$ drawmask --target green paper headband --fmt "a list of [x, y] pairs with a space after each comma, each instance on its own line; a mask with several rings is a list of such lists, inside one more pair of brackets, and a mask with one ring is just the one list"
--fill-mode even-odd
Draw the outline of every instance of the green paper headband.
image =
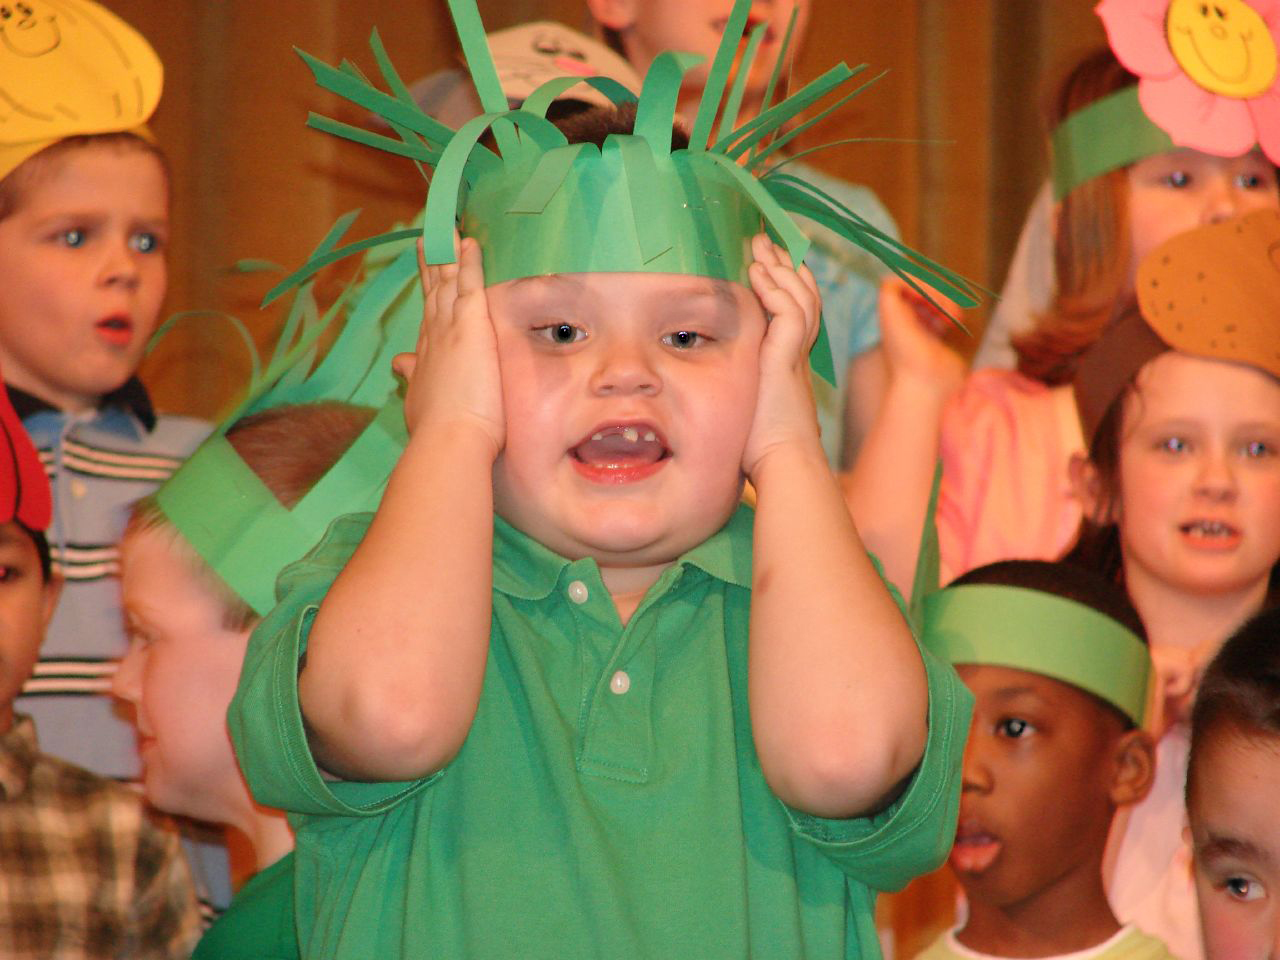
[[[746, 283], [750, 237], [765, 227], [800, 264], [809, 244], [792, 215], [806, 216], [868, 251], [915, 288], [923, 281], [966, 307], [977, 303], [970, 283], [899, 243], [814, 186], [781, 171], [780, 149], [861, 91], [867, 84], [843, 95], [813, 118], [782, 134], [792, 121], [861, 72], [841, 64], [778, 103], [772, 103], [787, 43], [777, 61], [764, 98], [765, 109], [753, 120], [739, 125], [736, 116], [764, 26], [754, 29], [730, 89], [729, 80], [749, 13], [751, 0], [736, 0], [712, 64], [686, 149], [671, 150], [677, 100], [685, 76], [703, 58], [667, 51], [653, 60], [639, 97], [608, 78], [565, 77], [545, 83], [514, 110], [509, 108], [488, 49], [474, 0], [450, 0], [449, 5], [484, 113], [455, 131], [422, 113], [392, 65], [375, 30], [371, 48], [389, 93], [376, 88], [349, 62], [336, 69], [298, 51], [322, 87], [383, 118], [399, 140], [313, 114], [307, 123], [317, 129], [414, 160], [425, 175], [433, 167], [422, 232], [427, 263], [453, 263], [453, 229], [479, 238], [488, 283], [542, 274], [593, 271], [686, 273]], [[570, 144], [544, 113], [556, 96], [585, 81], [617, 104], [636, 103], [634, 134], [609, 136], [602, 149], [590, 144]], [[320, 254], [269, 294], [269, 300], [345, 254], [405, 236], [398, 232]], [[815, 371], [834, 384], [834, 369], [824, 329], [810, 357]], [[479, 143], [486, 132], [492, 133], [497, 152]]]
[[935, 653], [954, 664], [978, 664], [1002, 666], [1040, 674], [1080, 688], [1111, 704], [1140, 727], [1144, 718], [1151, 664], [1149, 650], [1136, 635], [1112, 618], [1082, 604], [1036, 590], [1002, 585], [974, 584], [946, 588], [926, 598], [924, 643]]
[[1139, 101], [1138, 88], [1135, 84], [1094, 102], [1068, 116], [1054, 131], [1051, 140], [1054, 193], [1055, 200], [1060, 200], [1078, 186], [1092, 179], [1145, 158], [1171, 151], [1176, 147], [1169, 135], [1149, 120]]
[[[155, 494], [161, 512], [218, 576], [260, 616], [275, 606], [275, 583], [281, 568], [301, 558], [319, 540], [331, 521], [342, 514], [376, 509], [389, 476], [408, 439], [391, 366], [393, 355], [413, 348], [423, 309], [416, 251], [404, 242], [389, 259], [369, 257], [365, 272], [322, 317], [317, 311], [309, 282], [299, 290], [267, 368], [261, 370], [256, 351], [248, 396]], [[226, 430], [245, 415], [282, 406], [332, 400], [381, 409], [337, 462], [292, 508], [285, 508], [240, 457], [225, 436]], [[341, 315], [347, 318], [321, 363], [316, 363], [316, 341]], [[340, 220], [313, 255], [320, 258], [335, 245], [355, 217], [351, 213]]]

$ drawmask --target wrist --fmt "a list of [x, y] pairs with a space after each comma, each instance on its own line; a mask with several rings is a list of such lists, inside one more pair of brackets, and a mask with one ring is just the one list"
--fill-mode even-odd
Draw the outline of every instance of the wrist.
[[772, 444], [759, 456], [746, 472], [751, 484], [758, 492], [762, 492], [778, 479], [807, 475], [831, 476], [831, 470], [816, 430], [812, 436], [799, 436]]

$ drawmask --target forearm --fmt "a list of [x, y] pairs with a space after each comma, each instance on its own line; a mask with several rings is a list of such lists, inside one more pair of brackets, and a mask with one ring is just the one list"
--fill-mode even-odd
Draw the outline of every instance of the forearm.
[[421, 777], [445, 765], [462, 746], [478, 703], [487, 654], [491, 614], [493, 504], [491, 472], [495, 453], [490, 439], [452, 423], [445, 426], [424, 425], [414, 432], [365, 538], [328, 593], [313, 624], [299, 687], [301, 703], [319, 763], [350, 779], [393, 780]]
[[839, 477], [847, 507], [867, 548], [880, 559], [888, 579], [906, 595], [911, 592], [937, 462], [943, 410], [952, 391], [938, 390], [907, 379], [892, 379], [878, 414], [851, 469]]
[[865, 551], [837, 486], [815, 442], [812, 449], [791, 446], [770, 453], [753, 475], [757, 493], [750, 649], [750, 704], [757, 751], [767, 779], [779, 797], [792, 806], [820, 816], [848, 817], [874, 810], [919, 763], [927, 732], [927, 690], [923, 664], [907, 625]]

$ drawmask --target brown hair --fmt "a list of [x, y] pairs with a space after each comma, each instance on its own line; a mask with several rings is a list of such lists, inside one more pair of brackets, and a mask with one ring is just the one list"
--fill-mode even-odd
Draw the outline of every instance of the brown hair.
[[[336, 402], [324, 402], [279, 407], [243, 417], [226, 432], [227, 441], [282, 505], [291, 508], [331, 469], [377, 414], [375, 409]], [[235, 593], [191, 550], [191, 557], [196, 569], [221, 599], [224, 628], [243, 631], [257, 622], [258, 614]], [[180, 538], [152, 495], [135, 503], [123, 538], [146, 530], [161, 529], [171, 530], [176, 538]]]
[[1280, 607], [1274, 607], [1250, 620], [1227, 641], [1208, 666], [1198, 688], [1191, 719], [1191, 742], [1185, 796], [1190, 806], [1199, 758], [1212, 738], [1221, 733], [1230, 733], [1250, 739], [1280, 738], [1280, 642]]
[[[1114, 305], [1129, 280], [1131, 253], [1129, 236], [1127, 168], [1120, 168], [1079, 185], [1062, 199], [1055, 228], [1054, 255], [1056, 282], [1055, 300], [1030, 330], [1012, 336], [1020, 373], [1051, 385], [1069, 382], [1077, 356], [1097, 339], [1107, 323]], [[1121, 66], [1107, 47], [1086, 56], [1066, 78], [1048, 115], [1050, 131], [1068, 116], [1109, 95], [1136, 83], [1138, 79]]]
[[26, 192], [36, 185], [60, 157], [73, 151], [101, 145], [120, 150], [138, 150], [152, 155], [160, 162], [168, 179], [169, 169], [164, 153], [157, 145], [133, 132], [76, 135], [60, 139], [29, 157], [0, 180], [0, 220], [6, 219], [18, 209]]

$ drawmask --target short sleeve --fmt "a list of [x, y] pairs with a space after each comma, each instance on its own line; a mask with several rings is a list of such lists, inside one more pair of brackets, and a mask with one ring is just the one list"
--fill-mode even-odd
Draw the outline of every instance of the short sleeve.
[[971, 716], [972, 698], [951, 667], [922, 649], [928, 685], [929, 730], [924, 754], [904, 793], [887, 809], [871, 817], [830, 821], [787, 808], [793, 828], [852, 878], [875, 890], [892, 891], [903, 888], [910, 880], [941, 865], [953, 845], [958, 813], [962, 759]]
[[413, 794], [428, 781], [363, 783], [325, 780], [309, 749], [298, 694], [299, 665], [314, 617], [326, 592], [362, 539], [373, 514], [355, 514], [335, 519], [318, 545], [306, 557], [282, 570], [277, 585], [277, 606], [267, 614], [251, 636], [237, 690], [228, 712], [228, 723], [237, 757], [255, 799], [261, 804], [301, 814], [347, 816], [376, 816]]

